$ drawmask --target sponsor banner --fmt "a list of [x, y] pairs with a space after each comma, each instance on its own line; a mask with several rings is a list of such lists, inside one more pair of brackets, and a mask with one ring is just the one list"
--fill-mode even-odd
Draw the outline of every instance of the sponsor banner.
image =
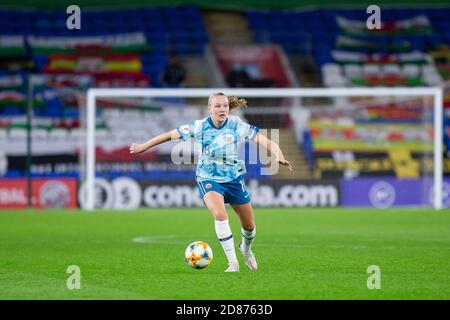
[[369, 75], [361, 77], [351, 77], [351, 83], [355, 86], [412, 86], [413, 84], [418, 86], [422, 84], [421, 78], [416, 76], [412, 77], [405, 76], [397, 74], [390, 74], [380, 75], [376, 74], [374, 75]]
[[107, 49], [111, 50], [113, 52], [134, 52], [147, 51], [149, 47], [144, 33], [140, 32], [132, 32], [130, 33], [112, 34], [100, 36], [71, 37], [51, 36], [29, 36], [27, 39], [35, 55], [36, 54], [48, 54], [58, 52], [75, 52], [76, 50], [90, 48], [94, 50]]
[[96, 87], [109, 88], [113, 87], [113, 88], [136, 87], [149, 87], [151, 84], [151, 80], [147, 75], [143, 74], [120, 74], [114, 73], [116, 74], [100, 74], [95, 76], [95, 83]]
[[[36, 87], [44, 87], [57, 88], [60, 90], [69, 88], [74, 89], [87, 90], [92, 84], [92, 79], [89, 75], [66, 74], [37, 74], [33, 76], [33, 82]], [[64, 91], [64, 96], [65, 98], [70, 91]], [[76, 99], [70, 104], [78, 104]], [[76, 91], [71, 93], [75, 94]]]
[[73, 73], [80, 74], [103, 75], [110, 75], [114, 74], [119, 75], [138, 75], [142, 73], [142, 65], [140, 55], [131, 53], [127, 54], [119, 54], [113, 53], [102, 55], [95, 55], [65, 54], [56, 54], [50, 55], [48, 64], [43, 68], [43, 72], [48, 73]]
[[[15, 75], [8, 75], [0, 76], [0, 88], [2, 89], [1, 94], [1, 96], [3, 96], [5, 91], [3, 90], [10, 88], [20, 88], [23, 86], [24, 82], [21, 75], [13, 74]], [[14, 92], [13, 95], [18, 97], [20, 101], [21, 100], [24, 99], [24, 94], [19, 94], [18, 92]]]
[[412, 46], [410, 42], [408, 41], [394, 42], [386, 44], [382, 43], [378, 43], [371, 41], [362, 40], [358, 38], [355, 38], [341, 35], [337, 37], [335, 45], [338, 49], [347, 50], [357, 51], [370, 50], [374, 51], [381, 50], [387, 50], [393, 52], [404, 52], [411, 51]]
[[0, 56], [22, 56], [26, 55], [25, 39], [22, 35], [18, 36], [13, 35], [15, 36], [0, 36]]
[[[357, 178], [359, 179], [342, 180], [341, 185], [341, 205], [345, 207], [367, 207], [384, 208], [408, 206], [413, 206], [417, 207], [424, 206], [432, 206], [434, 193], [433, 182], [432, 178], [414, 179], [378, 178]], [[444, 179], [443, 190], [443, 207], [450, 207], [450, 179]]]
[[[56, 154], [38, 155], [33, 152], [33, 160], [31, 166], [31, 173], [35, 175], [39, 174], [43, 175], [56, 173], [61, 175], [80, 171], [79, 170], [79, 159], [77, 155], [68, 153], [66, 154], [61, 153], [61, 149], [67, 148], [67, 144], [71, 149], [70, 142], [66, 138], [66, 145], [60, 144], [60, 152]], [[22, 172], [25, 172], [27, 159], [26, 155], [7, 155], [4, 159], [6, 166], [5, 170], [10, 170]], [[54, 147], [56, 150], [57, 146]], [[2, 158], [0, 154], [0, 159]]]
[[[419, 124], [395, 124], [391, 125], [383, 124], [359, 124], [353, 126], [336, 124], [327, 124], [322, 121], [311, 121], [309, 123], [311, 134], [314, 140], [314, 150], [334, 150], [338, 149], [343, 150], [370, 151], [391, 150], [395, 148], [401, 148], [416, 152], [433, 151], [433, 131], [432, 124], [423, 123]], [[405, 114], [397, 114], [394, 118], [399, 119]], [[390, 121], [394, 120], [393, 119], [384, 118]], [[372, 110], [366, 110], [369, 114]]]
[[[34, 208], [75, 208], [77, 205], [76, 197], [77, 183], [76, 179], [65, 178], [63, 179], [33, 179], [32, 184], [32, 202]], [[27, 180], [22, 178], [18, 179], [0, 179], [0, 209], [13, 208], [26, 208], [28, 204], [28, 187]]]
[[[182, 166], [175, 164], [170, 161], [170, 155], [159, 155], [149, 152], [139, 157], [137, 161], [133, 159], [129, 161], [130, 155], [123, 149], [122, 154], [115, 152], [106, 153], [97, 147], [96, 160], [96, 171], [103, 175], [122, 173], [123, 175], [143, 173], [141, 174], [164, 173], [169, 175], [178, 173], [195, 175], [196, 165], [192, 159], [192, 164], [184, 164]], [[80, 163], [78, 155], [65, 153], [67, 154], [58, 153], [53, 155], [39, 155], [33, 154], [33, 160], [31, 166], [31, 173], [35, 175], [40, 174], [40, 175], [57, 174], [62, 175], [80, 172]], [[0, 152], [0, 175], [5, 173], [9, 170], [23, 172], [26, 170], [26, 155], [5, 155]], [[60, 149], [71, 147], [70, 142], [67, 138], [65, 141], [66, 145], [60, 146]]]
[[418, 51], [413, 51], [405, 53], [392, 54], [388, 53], [363, 53], [345, 50], [332, 50], [331, 54], [335, 61], [342, 64], [354, 64], [358, 63], [363, 64], [371, 63], [376, 64], [390, 64], [394, 63], [401, 64], [427, 64], [432, 62], [431, 58], [428, 54]]
[[274, 46], [250, 45], [237, 47], [229, 46], [217, 46], [212, 49], [217, 59], [220, 67], [225, 76], [230, 75], [231, 71], [236, 69], [238, 66], [243, 67], [251, 78], [264, 79], [270, 79], [274, 81], [274, 86], [279, 87], [288, 87], [290, 84], [286, 73], [283, 67], [282, 59]]
[[[142, 206], [154, 208], [161, 207], [200, 207], [204, 206], [195, 182], [191, 180], [177, 181], [163, 181], [137, 180], [123, 176], [110, 181], [105, 179], [97, 178], [95, 184], [95, 203], [97, 208], [118, 209], [134, 209]], [[334, 207], [340, 205], [338, 181], [303, 182], [283, 181], [269, 181], [247, 180], [246, 187], [251, 196], [252, 204], [257, 207]], [[78, 199], [81, 207], [85, 207], [86, 199], [86, 188], [84, 183], [79, 190]]]
[[420, 15], [407, 19], [385, 22], [381, 22], [381, 29], [374, 32], [368, 29], [367, 26], [366, 21], [348, 19], [341, 16], [336, 16], [336, 21], [339, 27], [345, 34], [358, 35], [391, 35], [420, 35], [431, 34], [433, 31], [430, 21], [426, 15]]

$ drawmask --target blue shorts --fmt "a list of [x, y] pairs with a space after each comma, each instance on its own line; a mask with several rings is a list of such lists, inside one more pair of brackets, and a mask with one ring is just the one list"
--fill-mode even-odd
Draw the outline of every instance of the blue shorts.
[[244, 179], [241, 176], [231, 181], [224, 183], [219, 183], [213, 180], [209, 180], [197, 181], [197, 186], [199, 190], [202, 199], [207, 192], [211, 191], [215, 191], [222, 195], [224, 198], [225, 203], [241, 205], [242, 204], [246, 204], [250, 202], [250, 195], [246, 188]]

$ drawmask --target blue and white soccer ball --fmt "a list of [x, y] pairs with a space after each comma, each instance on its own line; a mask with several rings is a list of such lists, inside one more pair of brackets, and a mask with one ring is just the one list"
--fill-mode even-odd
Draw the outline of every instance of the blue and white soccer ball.
[[213, 257], [213, 253], [211, 248], [206, 242], [200, 241], [196, 241], [188, 245], [186, 249], [185, 254], [185, 259], [189, 266], [196, 269], [202, 269], [207, 267], [212, 261]]

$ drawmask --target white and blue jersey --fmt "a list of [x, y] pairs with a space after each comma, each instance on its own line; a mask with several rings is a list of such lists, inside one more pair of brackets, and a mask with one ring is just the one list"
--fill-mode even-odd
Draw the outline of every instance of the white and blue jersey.
[[209, 180], [219, 183], [226, 183], [234, 180], [246, 172], [245, 164], [243, 160], [239, 160], [237, 152], [238, 148], [238, 143], [245, 140], [254, 141], [259, 129], [259, 128], [244, 122], [238, 116], [229, 116], [225, 121], [220, 128], [215, 127], [210, 117], [193, 121], [189, 124], [176, 127], [183, 141], [193, 138], [198, 145], [198, 149], [200, 154], [196, 172], [196, 178], [197, 182]]

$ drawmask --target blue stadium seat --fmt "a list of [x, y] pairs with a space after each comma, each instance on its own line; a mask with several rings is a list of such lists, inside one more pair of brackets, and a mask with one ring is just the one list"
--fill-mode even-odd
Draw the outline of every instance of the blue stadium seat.
[[197, 54], [203, 54], [204, 50], [205, 50], [205, 46], [207, 42], [203, 42], [199, 41], [201, 42], [193, 42], [192, 47], [192, 53]]
[[61, 117], [63, 115], [62, 110], [58, 108], [54, 108], [50, 107], [45, 109], [43, 114], [47, 117]]
[[43, 175], [44, 177], [51, 178], [60, 178], [65, 177], [65, 174], [61, 173], [53, 172], [49, 172], [51, 173], [47, 173]]
[[177, 55], [182, 55], [186, 54], [191, 53], [191, 44], [188, 42], [177, 42], [179, 43], [172, 44], [171, 47], [172, 52]]
[[23, 173], [21, 171], [17, 170], [8, 170], [4, 175], [5, 178], [18, 178], [23, 177]]
[[64, 108], [63, 112], [63, 116], [69, 118], [78, 118], [80, 113], [79, 114], [79, 109], [74, 107], [69, 107], [71, 108]]
[[168, 32], [168, 37], [171, 42], [185, 42], [188, 40], [189, 36], [189, 34], [183, 30], [172, 30]]
[[15, 27], [13, 25], [7, 24], [9, 25], [2, 25], [0, 31], [1, 34], [4, 35], [14, 35], [15, 33]]
[[34, 107], [33, 110], [34, 116], [35, 116], [39, 117], [44, 115], [43, 110], [42, 108], [38, 107]]
[[431, 46], [435, 46], [443, 43], [444, 41], [445, 43], [445, 38], [441, 37], [443, 36], [439, 34], [432, 34], [434, 35], [429, 35], [426, 39], [426, 41], [427, 45]]
[[80, 179], [80, 175], [79, 172], [75, 171], [70, 172], [64, 173], [64, 176], [73, 178]]
[[12, 116], [21, 115], [25, 114], [25, 109], [18, 106], [12, 105], [5, 105], [3, 110], [3, 114], [6, 116]]
[[192, 41], [196, 41], [205, 44], [209, 42], [209, 37], [207, 33], [203, 31], [200, 32], [190, 32], [188, 36], [188, 40], [189, 39]]
[[274, 31], [269, 34], [269, 39], [274, 42], [281, 42], [279, 43], [290, 42], [291, 40], [291, 33], [288, 32], [283, 30], [276, 30], [278, 31]]
[[168, 44], [160, 42], [156, 43], [150, 43], [150, 46], [151, 52], [156, 53], [166, 53], [168, 48]]
[[409, 42], [411, 42], [411, 46], [413, 50], [422, 51], [424, 51], [425, 48], [423, 39], [419, 38], [415, 39], [414, 38]]
[[206, 31], [206, 29], [202, 19], [198, 20], [199, 19], [185, 19], [184, 22], [185, 27], [189, 29], [195, 29], [200, 31]]

